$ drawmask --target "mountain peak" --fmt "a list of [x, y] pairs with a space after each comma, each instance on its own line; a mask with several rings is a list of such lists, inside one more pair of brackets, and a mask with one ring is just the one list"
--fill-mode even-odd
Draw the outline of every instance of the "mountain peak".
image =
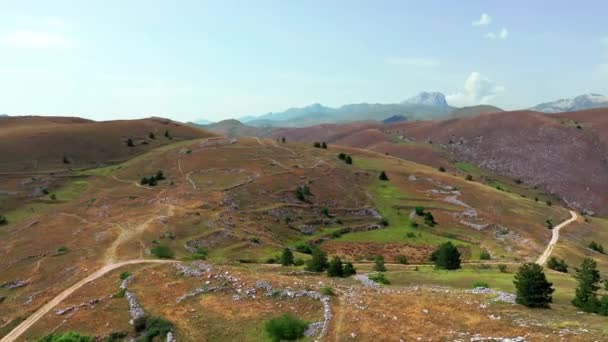
[[608, 97], [597, 93], [590, 93], [577, 96], [574, 98], [565, 98], [554, 101], [542, 103], [530, 109], [541, 112], [550, 113], [568, 112], [603, 107], [608, 107]]
[[423, 105], [443, 107], [448, 107], [448, 104], [443, 93], [439, 92], [422, 92], [406, 100], [403, 102], [408, 104]]

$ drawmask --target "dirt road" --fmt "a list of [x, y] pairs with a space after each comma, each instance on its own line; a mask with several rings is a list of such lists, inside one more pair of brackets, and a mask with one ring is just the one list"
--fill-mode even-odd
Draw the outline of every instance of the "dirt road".
[[560, 229], [566, 226], [575, 221], [578, 217], [575, 211], [570, 210], [571, 218], [554, 227], [552, 230], [552, 236], [550, 241], [542, 255], [537, 259], [536, 263], [540, 265], [544, 265], [551, 254], [552, 251], [559, 238], [559, 233]]
[[17, 340], [23, 333], [57, 305], [77, 290], [88, 283], [99, 278], [109, 272], [121, 267], [134, 264], [147, 263], [172, 263], [177, 261], [169, 260], [135, 259], [137, 260], [132, 260], [114, 263], [105, 266], [76, 283], [65, 290], [48, 302], [16, 327], [8, 334], [1, 339], [0, 342], [12, 342]]

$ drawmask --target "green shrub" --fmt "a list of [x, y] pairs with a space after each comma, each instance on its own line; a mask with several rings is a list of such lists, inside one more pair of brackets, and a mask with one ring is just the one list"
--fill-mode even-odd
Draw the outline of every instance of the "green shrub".
[[404, 255], [397, 255], [396, 260], [397, 263], [402, 264], [407, 264], [408, 260], [407, 262], [407, 257]]
[[140, 334], [140, 337], [136, 340], [139, 342], [152, 342], [155, 337], [164, 337], [169, 332], [173, 331], [174, 329], [173, 323], [165, 319], [160, 317], [150, 316], [144, 316], [134, 320], [134, 327], [136, 332]]
[[127, 271], [125, 271], [121, 273], [119, 277], [120, 277], [121, 280], [125, 280], [126, 279], [132, 275], [132, 273]]
[[357, 273], [355, 268], [353, 264], [349, 262], [344, 265], [343, 275], [344, 277], [348, 277], [356, 274]]
[[568, 266], [565, 260], [554, 257], [550, 257], [548, 261], [547, 262], [547, 267], [554, 270], [559, 272], [566, 273], [568, 272]]
[[256, 244], [260, 244], [261, 242], [260, 238], [256, 237], [251, 237], [250, 240], [250, 242]]
[[322, 272], [327, 269], [328, 265], [327, 257], [326, 253], [318, 248], [312, 248], [312, 258], [308, 261], [306, 266], [306, 270], [312, 272]]
[[431, 212], [425, 212], [424, 215], [424, 220], [425, 224], [431, 227], [435, 226], [437, 224]]
[[353, 160], [351, 156], [349, 155], [347, 155], [345, 159], [345, 163], [350, 165], [351, 164], [353, 163]]
[[321, 143], [319, 142], [314, 142], [313, 145], [315, 148], [321, 148]]
[[345, 160], [346, 158], [346, 154], [342, 153], [339, 153], [338, 158], [341, 160]]
[[0, 215], [0, 225], [4, 225], [7, 224], [8, 220], [7, 219], [4, 215]]
[[373, 270], [379, 272], [385, 272], [386, 270], [384, 257], [382, 256], [377, 256], [374, 261], [374, 265]]
[[481, 281], [477, 281], [472, 284], [472, 288], [476, 288], [481, 287], [486, 288], [490, 288], [489, 284], [486, 282]]
[[446, 172], [446, 170], [443, 166], [439, 167], [438, 171], [439, 170], [441, 172]]
[[295, 250], [301, 253], [308, 254], [312, 254], [312, 251], [313, 247], [306, 243], [300, 242], [295, 245]]
[[133, 147], [135, 146], [133, 140], [130, 138], [128, 138], [126, 144], [128, 145], [126, 146]]
[[322, 142], [321, 146], [323, 149], [327, 149], [327, 147], [328, 147], [326, 142]]
[[200, 247], [196, 249], [195, 253], [193, 253], [192, 258], [196, 260], [206, 260], [208, 256], [208, 249], [203, 247]]
[[389, 279], [386, 277], [384, 273], [373, 273], [375, 274], [371, 274], [368, 276], [370, 280], [374, 281], [374, 282], [386, 285], [389, 285], [390, 283]]
[[284, 340], [291, 341], [299, 339], [303, 337], [308, 325], [307, 323], [290, 314], [284, 314], [284, 315], [274, 318], [266, 322], [265, 329], [267, 333], [272, 341], [280, 341]]
[[507, 265], [505, 264], [500, 264], [499, 263], [498, 268], [501, 273], [506, 273], [507, 271]]
[[299, 258], [297, 258], [296, 260], [295, 258], [294, 265], [297, 266], [301, 266], [305, 264], [305, 261], [303, 259]]
[[336, 256], [329, 262], [327, 269], [327, 273], [329, 277], [343, 277], [344, 275], [344, 271], [342, 262], [340, 258]]
[[484, 250], [480, 253], [480, 260], [490, 260], [491, 258], [491, 257], [488, 251]]
[[126, 291], [127, 290], [122, 288], [120, 289], [112, 295], [112, 298], [124, 298]]
[[68, 252], [69, 252], [69, 248], [66, 246], [62, 246], [58, 248], [57, 247], [56, 254], [60, 255], [65, 254]]
[[157, 245], [150, 250], [152, 254], [158, 258], [165, 259], [169, 259], [174, 257], [174, 252], [168, 246], [164, 245]]
[[294, 256], [290, 249], [288, 248], [284, 248], [280, 259], [282, 267], [283, 266], [289, 266], [294, 264]]
[[600, 253], [605, 254], [605, 252], [603, 247], [601, 244], [597, 243], [594, 241], [593, 241], [589, 244], [589, 248], [595, 251]]
[[411, 227], [413, 228], [417, 228], [419, 225], [416, 221], [412, 221], [410, 224]]
[[465, 178], [465, 180], [470, 181], [474, 180], [473, 179], [473, 176], [469, 174], [467, 174]]
[[406, 237], [410, 238], [414, 238], [416, 235], [415, 233], [411, 232], [407, 232], [406, 235]]
[[416, 215], [421, 216], [423, 216], [425, 213], [425, 208], [422, 206], [417, 206], [416, 205], [415, 210]]
[[330, 286], [326, 286], [321, 289], [321, 294], [327, 296], [332, 296], [336, 294], [333, 292], [333, 288]]

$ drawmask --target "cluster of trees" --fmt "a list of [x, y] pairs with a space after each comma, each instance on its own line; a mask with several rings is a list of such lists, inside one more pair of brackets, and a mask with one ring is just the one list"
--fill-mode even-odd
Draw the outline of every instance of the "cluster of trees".
[[[597, 264], [593, 259], [585, 258], [582, 262], [580, 268], [576, 268], [575, 278], [578, 283], [575, 294], [575, 298], [572, 300], [572, 304], [586, 312], [596, 313], [601, 315], [608, 316], [608, 293], [598, 298], [598, 292], [601, 282], [600, 274], [597, 268]], [[608, 279], [603, 280], [605, 290], [608, 291]]]
[[416, 208], [415, 206], [415, 211], [416, 215], [421, 216], [424, 218], [424, 223], [431, 227], [435, 226], [437, 223], [434, 218], [431, 212], [427, 211], [425, 211], [425, 208], [421, 206], [417, 206]]
[[313, 196], [313, 195], [310, 190], [310, 188], [306, 185], [299, 185], [297, 189], [296, 190], [296, 197], [300, 200], [304, 202], [309, 202], [308, 197]]
[[147, 177], [143, 177], [140, 182], [143, 185], [155, 186], [159, 183], [157, 182], [166, 179], [162, 170], [159, 170], [155, 175]]
[[339, 159], [344, 161], [345, 163], [350, 165], [351, 164], [353, 163], [353, 160], [351, 156], [343, 153], [340, 153], [338, 156]]
[[[311, 259], [306, 264], [305, 268], [307, 271], [319, 273], [326, 271], [329, 277], [347, 277], [356, 274], [356, 270], [351, 262], [345, 263], [337, 256], [333, 257], [331, 261], [328, 261], [327, 254], [317, 247], [304, 244], [296, 244], [296, 250], [302, 253], [311, 254]], [[297, 263], [292, 252], [289, 248], [285, 248], [280, 258], [280, 261], [283, 266], [297, 265]]]
[[[528, 263], [521, 266], [515, 276], [514, 282], [517, 292], [516, 302], [529, 307], [546, 308], [552, 303], [552, 295], [554, 291], [553, 284], [547, 280], [542, 267], [534, 263]], [[608, 293], [601, 296], [597, 295], [601, 287], [602, 280], [595, 261], [589, 258], [585, 258], [582, 262], [580, 268], [575, 268], [576, 272], [574, 276], [578, 283], [572, 304], [586, 312], [594, 313], [608, 316]], [[563, 260], [552, 258], [559, 265], [565, 266], [566, 271], [567, 266]], [[605, 290], [608, 291], [608, 280], [603, 280]]]
[[604, 246], [600, 244], [595, 242], [596, 241], [592, 241], [589, 245], [589, 248], [595, 251], [600, 253], [605, 254], [605, 252], [603, 247]]
[[327, 149], [327, 143], [325, 142], [314, 142], [313, 146], [316, 148], [320, 148]]

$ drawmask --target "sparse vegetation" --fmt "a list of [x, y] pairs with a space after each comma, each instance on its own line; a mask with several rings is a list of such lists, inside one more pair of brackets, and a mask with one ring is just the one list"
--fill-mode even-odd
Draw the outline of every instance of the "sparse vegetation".
[[196, 260], [206, 260], [208, 256], [208, 252], [209, 253], [207, 249], [203, 247], [200, 247], [196, 249], [195, 253], [193, 253], [192, 258]]
[[286, 314], [269, 320], [265, 325], [265, 329], [271, 340], [276, 342], [283, 341], [292, 341], [297, 340], [303, 337], [308, 325], [307, 323], [290, 314]]
[[171, 139], [172, 139], [172, 135], [171, 137], [169, 130], [165, 130], [164, 136], [166, 137], [164, 138]]
[[465, 180], [469, 181], [473, 181], [473, 176], [471, 174], [467, 174], [465, 177]]
[[431, 255], [431, 259], [434, 263], [437, 268], [450, 270], [459, 269], [461, 262], [460, 257], [460, 253], [456, 247], [449, 241], [442, 244]]
[[143, 177], [140, 182], [140, 184], [144, 185], [155, 186], [158, 184], [158, 181], [165, 180], [166, 178], [162, 170], [159, 170], [155, 175], [147, 177]]
[[425, 224], [431, 227], [435, 226], [437, 223], [434, 218], [431, 212], [425, 212], [424, 216], [424, 220]]
[[565, 260], [561, 259], [551, 256], [547, 262], [547, 268], [555, 270], [559, 272], [566, 273], [568, 272], [568, 266]]
[[505, 264], [498, 264], [498, 268], [501, 273], [506, 273], [507, 271], [507, 265]]
[[526, 263], [521, 266], [515, 276], [514, 283], [517, 293], [516, 302], [525, 306], [535, 308], [549, 308], [549, 304], [552, 303], [552, 294], [554, 291], [552, 283], [547, 280], [545, 275], [541, 266], [535, 263]]
[[325, 286], [321, 288], [321, 294], [327, 296], [331, 296], [335, 295], [335, 294], [332, 287], [330, 286]]
[[69, 252], [69, 248], [66, 246], [62, 246], [56, 249], [56, 255], [61, 255], [65, 254]]
[[480, 260], [490, 260], [491, 258], [491, 256], [489, 252], [485, 250], [483, 250], [480, 254]]
[[547, 219], [545, 222], [546, 226], [548, 229], [552, 229], [554, 228], [553, 223], [550, 219]]
[[46, 336], [42, 338], [37, 340], [37, 342], [93, 342], [95, 338], [84, 335], [82, 335], [76, 332], [66, 332], [64, 333], [53, 333]]
[[3, 215], [0, 215], [0, 225], [4, 225], [8, 223], [8, 222], [7, 218]]
[[299, 185], [297, 189], [296, 190], [296, 196], [299, 200], [304, 202], [308, 202], [309, 200], [308, 198], [313, 195], [310, 190], [310, 188], [306, 185]]
[[126, 144], [128, 145], [126, 146], [133, 147], [135, 146], [133, 140], [130, 138], [128, 138]]
[[125, 272], [121, 272], [120, 277], [119, 275], [120, 279], [120, 280], [124, 280], [126, 279], [132, 275], [132, 273], [127, 271], [123, 271]]
[[490, 285], [486, 282], [481, 281], [477, 281], [472, 284], [472, 288], [490, 288]]
[[62, 159], [62, 162], [65, 164], [69, 164], [71, 163], [68, 157], [64, 155]]
[[168, 246], [164, 245], [157, 245], [150, 250], [151, 253], [158, 258], [165, 259], [170, 259], [174, 257], [174, 252]]
[[402, 264], [407, 264], [408, 260], [407, 262], [407, 257], [404, 255], [397, 255], [396, 260], [397, 263]]

